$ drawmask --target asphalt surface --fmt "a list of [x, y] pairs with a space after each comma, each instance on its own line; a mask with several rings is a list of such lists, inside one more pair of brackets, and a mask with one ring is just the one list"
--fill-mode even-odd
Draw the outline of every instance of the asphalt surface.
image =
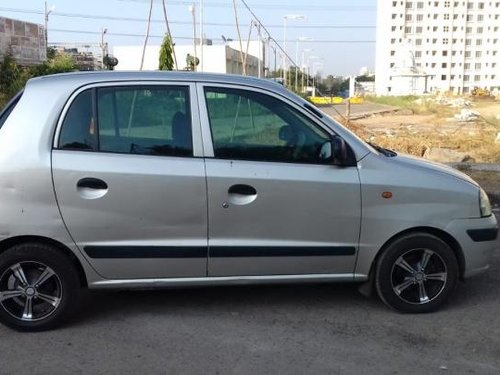
[[375, 298], [368, 299], [360, 295], [354, 285], [327, 284], [311, 285], [224, 287], [154, 291], [91, 292], [77, 317], [58, 330], [40, 333], [18, 333], [0, 325], [0, 374], [277, 374], [500, 374], [500, 249], [494, 255], [491, 269], [485, 274], [460, 284], [449, 304], [439, 312], [425, 315], [404, 315], [391, 311]]
[[[352, 104], [350, 108], [350, 118], [355, 118], [359, 116], [380, 113], [386, 111], [394, 110], [397, 108], [384, 105], [366, 102], [361, 104]], [[342, 104], [319, 106], [320, 110], [331, 116], [335, 117], [339, 114], [345, 117], [346, 111], [346, 104]]]

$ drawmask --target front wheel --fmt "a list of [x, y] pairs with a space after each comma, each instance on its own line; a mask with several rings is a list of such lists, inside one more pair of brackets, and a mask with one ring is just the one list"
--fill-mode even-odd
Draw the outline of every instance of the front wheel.
[[458, 278], [458, 265], [456, 257], [450, 246], [436, 236], [423, 233], [416, 233], [401, 237], [388, 246], [378, 261], [376, 269], [376, 286], [379, 296], [386, 305], [401, 312], [414, 313], [423, 313], [435, 311], [445, 303], [455, 288]]
[[53, 328], [62, 322], [76, 306], [79, 299], [80, 287], [76, 269], [69, 258], [53, 247], [36, 243], [15, 245], [0, 255], [0, 321], [11, 328], [23, 331], [38, 331]]

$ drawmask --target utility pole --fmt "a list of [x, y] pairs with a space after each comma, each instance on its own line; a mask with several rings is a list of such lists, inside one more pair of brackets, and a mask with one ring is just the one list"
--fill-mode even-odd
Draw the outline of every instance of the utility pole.
[[203, 0], [200, 0], [200, 71], [203, 72], [204, 70], [204, 60], [203, 55], [204, 57], [203, 37], [204, 39], [203, 30]]
[[197, 57], [197, 50], [196, 45], [197, 47], [196, 38], [196, 20], [195, 9], [195, 5], [194, 3], [188, 7], [189, 12], [192, 14], [193, 26], [193, 40], [194, 54], [194, 58], [193, 71], [197, 71], [197, 63], [196, 65]]
[[105, 35], [107, 32], [107, 28], [101, 28], [101, 42], [100, 44], [102, 56], [101, 60], [101, 64], [102, 70], [106, 70], [105, 69], [104, 59], [107, 54], [108, 45], [106, 41], [105, 43]]
[[55, 6], [53, 4], [50, 8], [49, 10], [47, 2], [46, 0], [44, 3], [44, 11], [45, 31], [45, 38], [46, 48], [48, 48], [48, 25], [49, 15], [55, 10]]

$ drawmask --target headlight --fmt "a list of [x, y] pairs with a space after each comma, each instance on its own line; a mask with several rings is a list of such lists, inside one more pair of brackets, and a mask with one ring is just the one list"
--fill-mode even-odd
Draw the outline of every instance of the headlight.
[[484, 217], [490, 216], [492, 215], [492, 211], [490, 202], [488, 197], [485, 191], [481, 188], [480, 191], [479, 199], [481, 216]]

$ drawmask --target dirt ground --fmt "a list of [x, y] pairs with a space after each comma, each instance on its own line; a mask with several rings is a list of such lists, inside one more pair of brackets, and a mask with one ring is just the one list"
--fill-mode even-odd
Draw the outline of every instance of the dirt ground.
[[377, 114], [351, 121], [346, 125], [364, 139], [399, 152], [407, 153], [418, 156], [423, 156], [426, 150], [430, 148], [442, 148], [449, 149], [463, 153], [468, 156], [467, 160], [471, 162], [490, 163], [500, 163], [500, 143], [495, 143], [495, 139], [500, 131], [500, 101], [472, 103], [467, 108], [480, 114], [476, 121], [465, 122], [455, 120], [454, 115], [460, 113], [462, 108], [454, 108], [450, 106], [435, 105], [430, 113], [416, 114], [409, 108], [383, 114]]

